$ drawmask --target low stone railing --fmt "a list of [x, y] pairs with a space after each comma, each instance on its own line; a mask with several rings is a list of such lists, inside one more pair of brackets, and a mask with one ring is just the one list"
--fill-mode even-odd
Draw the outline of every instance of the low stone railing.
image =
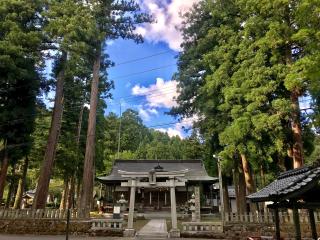
[[91, 229], [94, 230], [115, 229], [123, 229], [123, 219], [91, 219]]
[[[53, 209], [0, 209], [0, 219], [66, 219], [67, 217], [67, 210]], [[77, 210], [70, 209], [70, 219], [75, 219], [79, 218]]]
[[[238, 222], [247, 223], [274, 223], [275, 217], [274, 219], [274, 214], [270, 212], [269, 212], [265, 214], [252, 214], [254, 213], [244, 214], [231, 213], [225, 215], [225, 222], [228, 223], [234, 223]], [[293, 216], [292, 212], [279, 212], [279, 217], [280, 223], [293, 223]], [[309, 223], [309, 217], [307, 212], [301, 211], [299, 214], [299, 222], [302, 223]], [[316, 223], [320, 223], [320, 212], [314, 212], [315, 221]]]
[[223, 231], [223, 227], [222, 222], [183, 222], [182, 225], [182, 231], [189, 232], [209, 232], [222, 233]]

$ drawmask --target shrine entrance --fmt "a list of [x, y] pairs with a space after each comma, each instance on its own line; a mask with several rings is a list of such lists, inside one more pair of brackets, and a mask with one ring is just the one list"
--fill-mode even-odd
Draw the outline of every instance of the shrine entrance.
[[[189, 171], [188, 169], [176, 171], [164, 171], [159, 165], [158, 168], [156, 167], [152, 170], [148, 172], [136, 172], [118, 171], [121, 177], [128, 180], [121, 182], [121, 187], [129, 187], [130, 189], [129, 211], [127, 228], [124, 233], [125, 237], [130, 237], [134, 236], [135, 232], [133, 225], [134, 211], [135, 203], [136, 189], [138, 188], [146, 190], [144, 193], [144, 201], [149, 201], [149, 205], [154, 205], [153, 201], [156, 200], [157, 204], [156, 206], [160, 209], [162, 205], [170, 204], [171, 217], [172, 227], [170, 231], [170, 237], [180, 237], [180, 232], [177, 226], [176, 192], [175, 189], [177, 187], [182, 187], [186, 185], [185, 174]], [[161, 196], [163, 199], [159, 200]], [[151, 191], [153, 190], [159, 190], [157, 191]]]

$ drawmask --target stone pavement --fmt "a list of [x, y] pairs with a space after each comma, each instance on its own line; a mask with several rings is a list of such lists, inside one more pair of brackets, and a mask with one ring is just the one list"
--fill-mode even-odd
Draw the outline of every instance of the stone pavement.
[[164, 219], [152, 219], [143, 227], [140, 230], [137, 234], [136, 237], [138, 239], [164, 239], [168, 237], [167, 227], [166, 220]]
[[[67, 238], [63, 235], [4, 235], [0, 234], [0, 240], [64, 240]], [[69, 236], [69, 240], [114, 240], [133, 240], [133, 238], [129, 238], [113, 237], [98, 237], [80, 236]]]
[[[65, 240], [65, 236], [61, 235], [54, 235], [56, 236], [48, 235], [8, 235], [0, 234], [0, 240]], [[98, 237], [78, 236], [70, 236], [69, 239], [72, 240], [134, 240], [134, 238], [111, 237]], [[202, 239], [196, 238], [198, 239], [186, 238], [188, 239], [183, 238], [179, 238], [177, 239], [169, 239], [172, 240], [209, 240], [207, 239]]]
[[148, 233], [163, 232], [167, 232], [167, 228], [166, 221], [165, 219], [151, 219], [144, 227], [143, 226], [139, 232], [144, 233]]

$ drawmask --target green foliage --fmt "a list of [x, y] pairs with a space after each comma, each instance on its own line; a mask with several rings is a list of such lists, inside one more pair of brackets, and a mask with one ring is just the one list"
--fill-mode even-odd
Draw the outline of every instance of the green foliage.
[[0, 2], [0, 96], [0, 139], [6, 141], [11, 160], [17, 160], [21, 157], [29, 152], [32, 140], [30, 136], [34, 127], [34, 121], [36, 114], [36, 97], [38, 93], [41, 77], [41, 68], [40, 47], [42, 39], [42, 35], [40, 31], [41, 25], [41, 21], [38, 16], [40, 10], [43, 5], [41, 1], [27, 1], [18, 0], [10, 1], [5, 0]]
[[143, 123], [137, 112], [131, 109], [127, 109], [122, 115], [121, 124], [121, 139], [119, 157], [117, 152], [118, 146], [119, 129], [120, 119], [114, 113], [110, 113], [105, 119], [106, 126], [104, 142], [105, 144], [105, 159], [104, 161], [105, 171], [99, 171], [99, 173], [104, 174], [109, 172], [112, 166], [112, 161], [117, 158], [122, 159], [202, 159], [206, 156], [205, 147], [201, 141], [197, 136], [195, 132], [189, 137], [185, 139], [181, 139], [179, 136], [171, 137], [166, 133], [147, 128]]
[[[201, 116], [196, 126], [199, 130], [211, 153], [219, 153], [225, 160], [222, 164], [225, 174], [231, 175], [234, 160], [240, 154], [246, 155], [253, 170], [259, 172], [261, 167], [268, 171], [278, 171], [277, 165], [287, 157], [287, 150], [293, 143], [293, 135], [291, 131], [292, 110], [290, 97], [293, 93], [299, 96], [306, 94], [313, 96], [313, 112], [307, 116], [302, 115], [301, 121], [303, 132], [306, 157], [313, 152], [313, 133], [311, 126], [318, 127], [319, 85], [319, 50], [319, 1], [261, 1], [251, 0], [210, 1], [202, 0], [190, 12], [185, 15], [185, 22], [182, 30], [184, 38], [183, 50], [178, 59], [178, 71], [174, 76], [178, 83], [180, 95], [177, 100], [179, 105], [171, 110], [171, 114], [182, 118], [194, 115]], [[312, 20], [308, 21], [308, 10], [312, 16]], [[312, 125], [310, 119], [314, 120]]]

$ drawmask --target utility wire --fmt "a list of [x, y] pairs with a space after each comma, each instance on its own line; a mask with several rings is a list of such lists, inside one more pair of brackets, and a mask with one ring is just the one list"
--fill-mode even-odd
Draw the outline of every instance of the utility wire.
[[136, 72], [125, 75], [120, 76], [110, 77], [110, 80], [120, 79], [127, 78], [133, 76], [139, 75], [145, 73], [154, 71], [166, 68], [173, 66], [176, 66], [176, 64], [168, 64], [170, 65], [166, 65], [155, 68], [145, 70], [140, 72]]
[[148, 128], [160, 127], [165, 126], [179, 124], [177, 123], [185, 124], [190, 123], [194, 121], [193, 119], [188, 119], [186, 120], [178, 121], [166, 123], [156, 124], [158, 125], [153, 125], [145, 126]]
[[[126, 104], [131, 103], [130, 105], [133, 106], [132, 103], [138, 102], [144, 98], [146, 97], [151, 98], [157, 97], [159, 96], [163, 96], [169, 93], [174, 92], [174, 89], [170, 90], [170, 87], [167, 91], [161, 92], [157, 94], [149, 94], [149, 93], [145, 95], [129, 97], [127, 98], [119, 98], [120, 101], [124, 101]], [[28, 119], [26, 118], [16, 118], [18, 119], [13, 119], [6, 121], [2, 122], [9, 122], [11, 123], [17, 121], [22, 121]], [[71, 107], [64, 108], [64, 110], [79, 109], [79, 107], [81, 107], [84, 105], [76, 105], [76, 104]], [[42, 113], [44, 114], [34, 113], [36, 114], [31, 114], [26, 116], [46, 116], [48, 117], [52, 115], [47, 115], [47, 113]], [[118, 105], [121, 103], [119, 102], [110, 102], [105, 104], [108, 106], [106, 107], [114, 105]], [[311, 110], [314, 108], [310, 107], [308, 108], [303, 108], [299, 109], [302, 111], [307, 110]], [[10, 124], [1, 124], [0, 126], [7, 125], [12, 125]], [[125, 101], [125, 100], [129, 99], [129, 101]]]
[[[132, 76], [134, 76], [142, 74], [149, 72], [150, 72], [166, 68], [173, 66], [176, 66], [176, 64], [169, 64], [167, 65], [166, 65], [158, 67], [145, 70], [140, 72], [136, 72], [125, 75], [113, 77], [114, 78], [110, 77], [107, 79], [111, 80], [114, 80], [128, 78]], [[32, 94], [28, 95], [24, 95], [24, 97], [29, 96], [33, 96], [35, 95]], [[38, 100], [39, 99], [44, 98], [42, 97], [35, 96]], [[15, 88], [16, 89], [21, 87], [17, 86], [13, 88]], [[6, 91], [5, 89], [4, 92]], [[2, 90], [1, 88], [0, 90]]]
[[[156, 97], [163, 96], [171, 92], [175, 92], [172, 90], [170, 91], [166, 91], [161, 93], [155, 94], [149, 94], [141, 96], [136, 96], [136, 99], [132, 99], [124, 103], [131, 103], [132, 106], [132, 103], [137, 102], [141, 100], [145, 97], [152, 98]], [[7, 125], [12, 125], [10, 124], [17, 121], [23, 121], [30, 118], [28, 118], [24, 117], [25, 118], [20, 118], [12, 119], [5, 121], [1, 122], [4, 123], [6, 122], [11, 123], [9, 124], [0, 124], [0, 126]], [[36, 116], [50, 117], [52, 115], [49, 113], [43, 113], [39, 112], [41, 113], [34, 113], [26, 115], [31, 117]], [[72, 104], [71, 106], [67, 107], [64, 106], [64, 107], [63, 111], [65, 112], [67, 110], [78, 109], [84, 105], [82, 105]], [[121, 102], [113, 103], [112, 102], [106, 104], [107, 106], [119, 104], [121, 105]], [[122, 101], [126, 99], [121, 99]], [[69, 115], [71, 114], [66, 114]]]
[[[109, 100], [116, 101], [120, 101], [124, 99], [128, 99], [133, 98], [139, 95], [134, 96], [130, 95], [126, 95], [126, 96], [119, 97], [115, 99], [106, 99]], [[164, 89], [172, 90], [177, 89], [173, 86], [165, 86], [167, 87], [162, 87], [160, 91], [162, 91]], [[145, 96], [150, 94], [151, 95], [150, 93], [156, 92], [160, 90], [158, 89], [154, 89], [152, 90], [148, 90], [147, 94], [141, 95], [138, 96]]]
[[115, 64], [115, 66], [110, 67], [112, 68], [122, 65], [129, 64], [135, 62], [141, 61], [147, 59], [157, 56], [165, 54], [171, 52], [171, 50], [169, 50], [161, 52], [146, 56], [139, 58], [132, 59], [122, 62]]

